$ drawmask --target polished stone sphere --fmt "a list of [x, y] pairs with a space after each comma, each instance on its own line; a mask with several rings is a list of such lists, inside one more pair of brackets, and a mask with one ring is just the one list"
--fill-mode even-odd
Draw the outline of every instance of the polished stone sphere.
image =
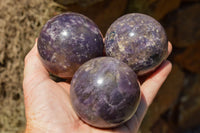
[[140, 89], [136, 74], [128, 65], [118, 60], [111, 57], [100, 57], [91, 60], [83, 64], [77, 71], [74, 75], [72, 79], [70, 91], [70, 96], [72, 105], [75, 111], [80, 118], [87, 123], [95, 127], [102, 128], [108, 128], [115, 127], [129, 120], [134, 114], [137, 108], [140, 101]]
[[166, 57], [168, 49], [168, 42], [166, 34], [164, 29], [160, 23], [150, 16], [138, 13], [132, 13], [123, 16], [117, 19], [109, 28], [106, 34], [105, 39], [105, 47], [106, 53], [107, 55], [115, 58], [128, 64], [136, 73], [140, 75], [145, 74], [153, 70], [162, 63], [162, 62]]
[[72, 77], [75, 72], [78, 68], [81, 65], [85, 62], [93, 58], [98, 57], [103, 55], [103, 38], [101, 33], [95, 23], [85, 16], [80, 14], [76, 13], [69, 12], [71, 13], [65, 13], [54, 17], [47, 22], [42, 29], [39, 36], [38, 41], [38, 50], [43, 63], [49, 72], [57, 76], [62, 77]]

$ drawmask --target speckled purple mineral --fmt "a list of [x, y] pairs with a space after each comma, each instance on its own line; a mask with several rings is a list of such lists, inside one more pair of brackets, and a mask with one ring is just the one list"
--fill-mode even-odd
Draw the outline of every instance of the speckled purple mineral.
[[100, 57], [91, 60], [82, 65], [77, 71], [73, 77], [71, 84], [70, 93], [71, 102], [75, 111], [80, 118], [87, 123], [93, 126], [100, 128], [109, 128], [117, 126], [129, 120], [134, 114], [137, 108], [140, 101], [140, 89], [139, 84], [137, 80], [137, 76], [133, 70], [126, 64], [118, 60], [111, 57]]
[[39, 36], [38, 41], [38, 50], [41, 57], [42, 61], [49, 72], [57, 76], [62, 77], [72, 77], [74, 73], [78, 68], [81, 65], [85, 62], [93, 58], [98, 57], [103, 55], [103, 40], [102, 35], [100, 31], [96, 25], [88, 18], [80, 14], [70, 12], [72, 13], [65, 13], [54, 17], [47, 22], [42, 29]]
[[106, 54], [113, 57], [118, 59], [126, 63], [135, 71], [140, 75], [147, 73], [153, 70], [162, 63], [167, 54], [168, 47], [167, 40], [168, 42], [167, 37], [164, 29], [159, 22], [158, 22], [153, 18], [147, 15], [142, 14], [138, 13], [133, 13], [122, 16], [118, 19], [111, 25], [106, 34], [105, 39], [105, 44]]

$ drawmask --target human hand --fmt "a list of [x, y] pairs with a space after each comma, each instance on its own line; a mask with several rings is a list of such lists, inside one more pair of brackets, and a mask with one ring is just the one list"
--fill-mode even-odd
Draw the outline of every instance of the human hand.
[[[51, 79], [48, 72], [47, 72], [39, 58], [40, 58], [37, 49], [37, 43], [27, 55], [25, 59], [24, 77], [23, 86], [25, 107], [26, 119], [27, 120], [26, 127], [26, 133], [81, 133], [136, 133], [141, 123], [148, 108], [152, 102], [158, 91], [170, 72], [172, 67], [171, 63], [169, 61], [165, 61], [152, 73], [146, 78], [142, 77], [141, 91], [142, 95], [141, 101], [137, 110], [134, 116], [127, 122], [120, 126], [116, 128], [110, 129], [99, 129], [86, 124], [78, 117], [72, 108], [70, 101], [70, 85], [66, 82], [56, 82]], [[168, 55], [171, 53], [172, 47], [170, 43], [168, 43]]]

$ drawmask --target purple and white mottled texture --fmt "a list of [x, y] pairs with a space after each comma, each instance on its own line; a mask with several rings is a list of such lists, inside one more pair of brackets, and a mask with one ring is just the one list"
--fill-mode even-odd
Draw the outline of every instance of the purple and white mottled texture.
[[103, 55], [103, 38], [101, 33], [97, 26], [88, 18], [80, 14], [74, 13], [65, 13], [54, 17], [47, 22], [42, 29], [40, 35], [38, 39], [38, 47], [39, 53], [44, 64], [47, 69], [51, 73], [60, 77], [72, 77], [74, 73], [78, 68], [82, 64], [87, 61], [93, 58], [98, 57]]
[[128, 14], [123, 16], [119, 18], [111, 25], [106, 34], [105, 40], [105, 44], [106, 54], [109, 56], [113, 57], [122, 61], [126, 63], [135, 71], [140, 75], [147, 73], [153, 70], [162, 63], [167, 54], [168, 46], [168, 42], [166, 34], [164, 29], [161, 24], [151, 17], [143, 14], [137, 13], [131, 13], [133, 14]]
[[131, 118], [134, 114], [137, 108], [140, 101], [140, 89], [139, 84], [137, 80], [137, 76], [133, 70], [126, 64], [118, 60], [111, 57], [100, 57], [91, 60], [82, 65], [77, 71], [74, 75], [71, 83], [70, 94], [71, 102], [75, 111], [80, 118], [87, 123], [93, 126], [100, 128], [109, 128], [117, 126], [125, 122]]

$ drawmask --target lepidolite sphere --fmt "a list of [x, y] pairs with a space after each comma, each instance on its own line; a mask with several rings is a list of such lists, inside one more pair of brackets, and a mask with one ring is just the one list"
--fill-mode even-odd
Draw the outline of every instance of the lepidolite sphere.
[[98, 57], [103, 55], [103, 40], [102, 35], [100, 31], [96, 25], [87, 17], [80, 14], [70, 12], [72, 13], [65, 13], [54, 17], [47, 22], [42, 29], [39, 36], [38, 41], [38, 47], [39, 53], [44, 64], [48, 71], [53, 74], [60, 77], [72, 77], [74, 73], [78, 68], [82, 64], [87, 61], [93, 58]]
[[153, 70], [158, 66], [159, 66], [166, 56], [167, 54], [168, 46], [168, 42], [167, 37], [164, 29], [160, 23], [153, 18], [147, 15], [138, 13], [132, 13], [123, 16], [119, 18], [111, 25], [106, 34], [105, 39], [105, 44], [106, 54], [113, 57], [118, 59], [126, 63], [135, 71], [140, 75], [147, 73]]
[[77, 71], [73, 77], [71, 84], [70, 93], [71, 102], [75, 111], [80, 118], [87, 123], [93, 126], [100, 128], [109, 128], [117, 126], [125, 122], [131, 118], [134, 114], [138, 106], [140, 99], [140, 88], [137, 80], [137, 76], [133, 70], [126, 64], [116, 59], [109, 57], [98, 57], [100, 58], [93, 59], [87, 62], [80, 67]]

